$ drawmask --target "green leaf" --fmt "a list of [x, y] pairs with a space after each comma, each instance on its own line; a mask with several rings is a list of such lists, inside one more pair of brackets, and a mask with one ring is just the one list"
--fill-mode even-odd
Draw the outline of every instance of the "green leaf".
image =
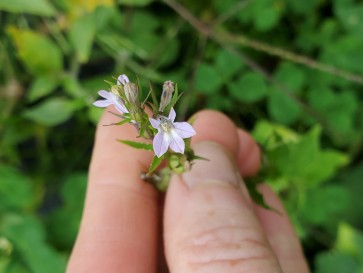
[[7, 11], [5, 12], [20, 13], [27, 13], [35, 15], [44, 16], [53, 16], [56, 14], [56, 10], [54, 8], [49, 2], [48, 0], [1, 0], [0, 3], [0, 10]]
[[251, 103], [256, 102], [262, 99], [266, 96], [267, 91], [266, 84], [264, 78], [259, 73], [249, 72], [240, 77], [237, 82], [233, 83], [233, 82], [228, 85], [228, 89], [232, 96], [241, 101]]
[[152, 0], [118, 0], [119, 4], [133, 6], [144, 6], [148, 5], [152, 2], [154, 1]]
[[341, 223], [338, 228], [338, 232], [337, 239], [335, 247], [340, 252], [348, 254], [362, 261], [363, 264], [363, 235], [361, 231], [357, 230], [349, 225], [345, 223]]
[[155, 155], [148, 171], [147, 175], [149, 175], [153, 173], [162, 162], [164, 158], [164, 156], [158, 157]]
[[98, 19], [92, 14], [84, 14], [73, 21], [69, 31], [69, 38], [75, 50], [77, 58], [80, 63], [85, 63], [88, 61], [91, 51], [96, 29], [95, 21]]
[[215, 69], [223, 79], [224, 81], [228, 81], [240, 68], [244, 66], [244, 65], [236, 56], [229, 52], [223, 49], [220, 49], [217, 54], [214, 65]]
[[137, 142], [125, 140], [117, 140], [120, 142], [127, 145], [137, 149], [142, 149], [146, 150], [153, 151], [153, 146], [152, 144]]
[[31, 120], [39, 123], [46, 126], [54, 126], [62, 123], [69, 119], [72, 115], [76, 109], [76, 105], [74, 101], [69, 100], [62, 98], [53, 97], [31, 108], [24, 111], [23, 116]]
[[339, 273], [348, 272], [346, 273], [354, 272], [358, 272], [358, 264], [356, 260], [351, 256], [347, 254], [342, 253], [335, 251], [328, 251], [326, 252], [321, 252], [317, 255], [315, 260], [316, 268], [316, 273]]
[[47, 273], [51, 272], [56, 273], [60, 273], [65, 272], [66, 263], [65, 259], [50, 246], [46, 242], [45, 237], [45, 231], [38, 219], [33, 216], [16, 214], [6, 214], [2, 219], [1, 232], [14, 244], [16, 252], [19, 254], [19, 258], [21, 262], [26, 264], [29, 269], [33, 272], [42, 273]]
[[62, 53], [56, 44], [50, 39], [46, 36], [37, 32], [30, 30], [26, 30], [18, 29], [14, 27], [9, 27], [8, 31], [15, 45], [17, 54], [19, 58], [24, 64], [31, 74], [37, 75], [52, 74], [60, 72], [63, 68], [63, 58]]
[[33, 198], [32, 197], [31, 185], [29, 179], [14, 168], [4, 165], [0, 165], [0, 208], [24, 208], [28, 207], [31, 203]]
[[314, 127], [297, 141], [278, 146], [274, 150], [268, 151], [267, 155], [276, 172], [282, 176], [303, 185], [308, 188], [315, 186], [325, 181], [333, 175], [338, 168], [347, 164], [349, 160], [345, 154], [331, 150], [324, 150], [320, 148], [320, 139], [321, 131], [320, 127]]
[[290, 97], [286, 94], [282, 93], [283, 92], [274, 88], [271, 88], [268, 99], [268, 111], [271, 118], [283, 124], [291, 124], [295, 122], [299, 116], [301, 112], [301, 110], [297, 102]]
[[305, 76], [301, 69], [295, 65], [290, 63], [284, 63], [280, 64], [274, 76], [276, 80], [289, 90], [295, 93], [302, 93], [300, 92], [304, 85], [306, 80], [305, 81]]
[[218, 90], [222, 85], [222, 79], [220, 75], [215, 69], [215, 68], [210, 65], [206, 64], [202, 64], [197, 68], [196, 73], [196, 79], [195, 88], [202, 93], [208, 95], [216, 93]]
[[35, 79], [32, 83], [28, 94], [27, 95], [29, 101], [32, 102], [47, 95], [51, 94], [52, 91], [54, 91], [58, 84], [58, 80], [55, 78], [51, 76], [40, 76]]
[[342, 6], [336, 8], [336, 13], [338, 18], [344, 27], [350, 32], [359, 36], [361, 35], [361, 31], [363, 27], [363, 4], [358, 4], [354, 5]]

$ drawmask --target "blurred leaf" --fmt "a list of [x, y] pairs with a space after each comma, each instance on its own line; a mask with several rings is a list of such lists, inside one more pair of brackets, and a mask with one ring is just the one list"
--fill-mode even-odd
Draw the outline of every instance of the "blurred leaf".
[[49, 2], [48, 0], [1, 0], [0, 3], [0, 10], [7, 11], [5, 12], [20, 13], [27, 13], [35, 15], [44, 16], [53, 16], [56, 14], [56, 10], [54, 8]]
[[117, 140], [120, 142], [134, 148], [138, 149], [142, 149], [151, 151], [153, 150], [153, 146], [152, 144], [137, 142], [125, 140]]
[[68, 8], [67, 11], [70, 21], [72, 21], [86, 14], [94, 12], [98, 7], [104, 6], [109, 7], [114, 5], [115, 1], [113, 0], [90, 0], [86, 1], [82, 0], [64, 0]]
[[2, 232], [14, 245], [16, 250], [19, 254], [22, 261], [24, 263], [30, 268], [32, 272], [43, 273], [61, 273], [65, 271], [66, 264], [65, 259], [56, 252], [53, 248], [46, 244], [44, 229], [40, 222], [34, 216], [15, 214], [8, 214], [2, 218], [2, 224], [0, 228]]
[[154, 1], [152, 0], [118, 0], [119, 3], [123, 5], [136, 6], [145, 6], [151, 3], [152, 2]]
[[158, 167], [163, 161], [164, 157], [163, 156], [159, 157], [158, 157], [155, 155], [152, 161], [147, 174], [148, 175], [152, 174]]
[[219, 73], [215, 70], [215, 68], [207, 64], [202, 64], [197, 68], [196, 73], [196, 81], [195, 86], [196, 90], [208, 95], [215, 93], [216, 93], [221, 86], [222, 84], [222, 78], [221, 78]]
[[53, 90], [54, 91], [58, 84], [58, 80], [55, 78], [51, 76], [42, 76], [35, 78], [35, 79], [32, 83], [28, 92], [27, 97], [30, 102], [32, 102], [38, 99], [50, 94]]
[[302, 89], [305, 82], [305, 76], [301, 69], [296, 66], [296, 65], [289, 63], [284, 62], [286, 63], [281, 63], [276, 71], [274, 76], [276, 80], [290, 91], [294, 92], [295, 93], [300, 93], [301, 89]]
[[268, 112], [272, 119], [277, 121], [283, 124], [291, 124], [296, 121], [300, 114], [301, 110], [297, 102], [290, 97], [286, 94], [282, 93], [283, 92], [272, 87], [269, 94], [268, 101]]
[[228, 85], [228, 89], [233, 97], [240, 101], [252, 103], [260, 100], [266, 96], [267, 90], [266, 84], [264, 78], [259, 74], [254, 72], [250, 72], [245, 74], [236, 81], [238, 82], [233, 82]]
[[224, 81], [228, 81], [244, 64], [237, 58], [231, 53], [223, 49], [220, 49], [217, 54], [216, 58], [215, 59], [215, 69], [220, 75], [223, 79]]
[[355, 4], [357, 5], [338, 6], [335, 11], [335, 14], [336, 12], [338, 18], [346, 29], [354, 34], [361, 35], [363, 26], [363, 4]]
[[360, 260], [363, 266], [363, 234], [349, 225], [345, 223], [341, 223], [338, 228], [338, 231], [337, 240], [335, 245], [335, 249], [343, 253], [348, 254]]
[[36, 75], [40, 75], [56, 73], [62, 70], [63, 66], [63, 59], [62, 54], [60, 50], [55, 43], [46, 36], [36, 32], [30, 30], [26, 30], [18, 29], [14, 27], [9, 27], [8, 32], [12, 39], [15, 45], [19, 59], [21, 60], [29, 71], [31, 73]]
[[90, 55], [95, 34], [95, 30], [96, 28], [95, 23], [97, 19], [93, 14], [84, 14], [73, 21], [69, 31], [69, 38], [75, 50], [77, 58], [80, 63], [86, 63], [88, 60]]
[[61, 190], [62, 206], [51, 213], [48, 226], [50, 231], [51, 238], [54, 243], [61, 248], [71, 249], [76, 238], [78, 231], [83, 209], [83, 206], [87, 184], [87, 173], [73, 173], [66, 178]]
[[0, 208], [26, 208], [31, 204], [32, 200], [32, 196], [31, 185], [29, 179], [19, 172], [19, 171], [12, 167], [4, 165], [0, 165]]
[[331, 177], [338, 168], [347, 164], [348, 160], [347, 156], [339, 152], [331, 150], [322, 150], [320, 147], [320, 138], [321, 130], [319, 127], [315, 127], [304, 135], [296, 142], [287, 143], [284, 145], [278, 146], [274, 149], [268, 152], [269, 161], [280, 175], [293, 180], [297, 183], [303, 183], [306, 188], [316, 186]]
[[307, 0], [303, 1], [297, 0], [288, 0], [290, 1], [286, 1], [286, 4], [290, 6], [292, 10], [299, 14], [308, 14], [310, 15], [317, 7], [321, 2], [314, 0]]
[[62, 123], [69, 119], [77, 108], [75, 102], [64, 98], [57, 97], [53, 97], [46, 100], [31, 108], [24, 111], [22, 115], [27, 118], [46, 126], [54, 126]]
[[317, 255], [316, 260], [316, 273], [349, 273], [358, 272], [358, 264], [356, 260], [352, 257], [346, 254], [334, 251], [327, 252], [322, 252]]

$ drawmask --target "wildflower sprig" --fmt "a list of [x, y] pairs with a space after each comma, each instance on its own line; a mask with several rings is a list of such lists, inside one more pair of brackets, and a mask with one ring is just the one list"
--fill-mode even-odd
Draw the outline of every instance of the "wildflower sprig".
[[[99, 107], [106, 107], [113, 104], [118, 112], [116, 115], [122, 119], [121, 121], [110, 125], [122, 125], [126, 123], [132, 124], [138, 132], [138, 136], [145, 139], [152, 140], [152, 144], [127, 140], [118, 140], [122, 143], [137, 149], [142, 149], [150, 151], [154, 153], [154, 157], [148, 170], [142, 177], [147, 181], [151, 182], [160, 189], [166, 189], [171, 173], [181, 173], [190, 169], [195, 159], [202, 159], [196, 156], [190, 146], [190, 138], [196, 134], [192, 125], [187, 122], [176, 122], [176, 113], [174, 107], [181, 96], [178, 91], [177, 85], [170, 81], [164, 82], [160, 100], [158, 100], [151, 85], [150, 90], [145, 100], [142, 101], [141, 87], [139, 83], [132, 83], [124, 73], [116, 79], [116, 82], [108, 82], [110, 85], [110, 91], [102, 90], [97, 93], [104, 99], [95, 101], [93, 105]], [[151, 118], [146, 111], [146, 106], [150, 107], [153, 113]], [[164, 160], [166, 162], [165, 167], [161, 170], [158, 168]], [[150, 97], [152, 101], [147, 101]]]

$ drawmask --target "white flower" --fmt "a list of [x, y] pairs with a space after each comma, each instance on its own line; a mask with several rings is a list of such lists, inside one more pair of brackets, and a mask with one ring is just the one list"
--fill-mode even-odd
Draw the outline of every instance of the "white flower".
[[195, 135], [196, 133], [192, 126], [186, 122], [174, 122], [176, 115], [173, 107], [170, 112], [168, 117], [163, 116], [159, 116], [157, 119], [149, 118], [151, 125], [159, 131], [155, 136], [153, 140], [153, 148], [155, 153], [157, 157], [161, 157], [165, 153], [166, 153], [169, 147], [175, 152], [183, 154], [185, 149], [185, 144], [183, 139], [191, 137]]
[[102, 97], [106, 99], [102, 100], [98, 100], [93, 103], [94, 106], [99, 107], [106, 107], [110, 105], [114, 105], [115, 107], [121, 114], [128, 113], [128, 111], [125, 106], [124, 103], [120, 97], [112, 93], [105, 90], [102, 90], [97, 93]]

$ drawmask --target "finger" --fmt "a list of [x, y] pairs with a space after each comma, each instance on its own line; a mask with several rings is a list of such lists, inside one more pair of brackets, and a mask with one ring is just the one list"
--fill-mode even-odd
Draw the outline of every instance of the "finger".
[[[85, 207], [80, 230], [68, 267], [68, 273], [87, 272], [137, 272], [154, 272], [156, 267], [157, 215], [157, 194], [153, 188], [140, 179], [141, 170], [150, 164], [152, 153], [141, 150], [137, 150], [116, 141], [116, 139], [121, 139], [138, 141], [135, 128], [131, 125], [117, 126], [102, 126], [119, 120], [106, 110], [98, 125], [90, 170]], [[113, 111], [113, 107], [107, 109]]]
[[[253, 273], [276, 272], [281, 272], [278, 262], [272, 251], [254, 212], [248, 196], [240, 178], [233, 156], [218, 144], [209, 142], [200, 142], [194, 145], [195, 152], [199, 155], [208, 159], [209, 161], [199, 160], [195, 162], [191, 171], [180, 176], [173, 176], [167, 193], [164, 223], [165, 230], [164, 235], [167, 260], [172, 273], [185, 272], [218, 272], [222, 273], [245, 272]], [[234, 133], [225, 131], [226, 136]], [[234, 151], [238, 147], [232, 147]]]
[[277, 256], [284, 273], [285, 272], [305, 273], [309, 272], [307, 264], [299, 241], [289, 220], [288, 216], [276, 194], [266, 185], [262, 185], [259, 189], [261, 193], [262, 193], [267, 204], [276, 209], [281, 213], [279, 214], [274, 211], [265, 209], [259, 206], [255, 205], [255, 210], [259, 220], [267, 236], [269, 242]]
[[260, 167], [261, 163], [261, 157], [260, 150], [257, 144], [251, 136], [251, 135], [244, 131], [238, 128], [238, 138], [239, 146], [237, 160], [238, 165], [241, 173], [243, 177], [247, 177], [256, 175]]
[[191, 119], [195, 119], [194, 126], [197, 132], [196, 136], [192, 137], [192, 144], [195, 143], [202, 141], [200, 140], [206, 141], [206, 140], [218, 143], [225, 147], [229, 152], [236, 156], [238, 151], [239, 141], [235, 124], [226, 116], [219, 112], [211, 110], [204, 110], [195, 114]]

